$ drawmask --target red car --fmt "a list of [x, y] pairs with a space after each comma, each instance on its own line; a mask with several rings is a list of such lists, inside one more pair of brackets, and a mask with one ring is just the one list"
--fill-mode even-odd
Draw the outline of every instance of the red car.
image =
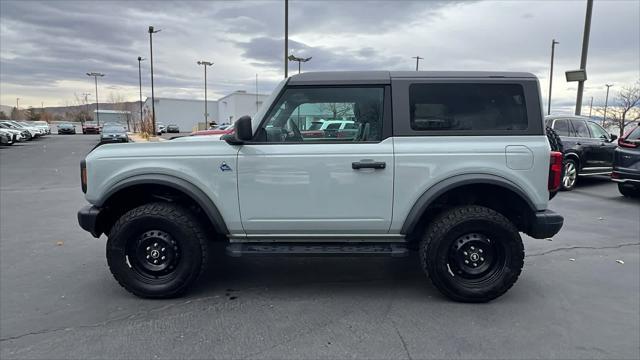
[[92, 133], [97, 134], [101, 133], [100, 132], [101, 127], [96, 124], [98, 123], [92, 122], [85, 122], [82, 126], [82, 130], [83, 134]]
[[190, 134], [191, 136], [208, 135], [219, 135], [230, 134], [234, 133], [234, 126], [230, 126], [224, 129], [212, 129], [195, 131]]

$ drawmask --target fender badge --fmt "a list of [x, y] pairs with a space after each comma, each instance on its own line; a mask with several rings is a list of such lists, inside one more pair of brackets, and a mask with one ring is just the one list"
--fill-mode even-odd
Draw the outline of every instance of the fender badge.
[[220, 168], [220, 170], [224, 172], [225, 171], [232, 171], [232, 169], [228, 164], [227, 166], [226, 162], [222, 162], [222, 163], [219, 168]]

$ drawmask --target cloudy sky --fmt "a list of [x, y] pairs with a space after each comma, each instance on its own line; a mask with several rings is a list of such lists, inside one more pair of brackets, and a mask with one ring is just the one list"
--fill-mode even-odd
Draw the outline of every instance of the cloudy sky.
[[[92, 80], [85, 75], [88, 70], [106, 73], [98, 85], [101, 102], [113, 94], [132, 101], [138, 99], [138, 56], [149, 57], [148, 25], [163, 30], [154, 35], [154, 76], [156, 97], [203, 98], [203, 69], [195, 63], [198, 59], [212, 61], [216, 64], [208, 70], [209, 98], [216, 98], [235, 90], [254, 91], [256, 73], [259, 78], [259, 92], [269, 92], [283, 76], [284, 1], [276, 1], [58, 1], [2, 1], [0, 8], [0, 104], [13, 105], [19, 96], [21, 106], [53, 106], [73, 104], [75, 94], [95, 93]], [[543, 97], [547, 97], [551, 38], [557, 39], [552, 108], [557, 112], [570, 112], [575, 100], [575, 83], [566, 83], [563, 71], [579, 68], [586, 1], [379, 1], [327, 1], [289, 0], [289, 46], [292, 54], [314, 58], [303, 66], [303, 71], [350, 70], [413, 70], [416, 66], [412, 56], [422, 56], [421, 70], [511, 70], [532, 72], [540, 78]], [[640, 0], [596, 0], [594, 4], [585, 93], [585, 104], [594, 96], [594, 105], [604, 101], [605, 83], [613, 83], [615, 89], [640, 79]], [[143, 63], [143, 96], [150, 96], [149, 61]], [[297, 66], [291, 63], [290, 72], [297, 72]]]

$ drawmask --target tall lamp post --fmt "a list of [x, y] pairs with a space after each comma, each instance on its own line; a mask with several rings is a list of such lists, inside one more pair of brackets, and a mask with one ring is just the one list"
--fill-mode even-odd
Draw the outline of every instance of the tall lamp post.
[[288, 0], [285, 0], [285, 16], [284, 43], [284, 78], [286, 79], [288, 76], [288, 22]]
[[302, 62], [306, 62], [312, 59], [312, 57], [307, 58], [303, 58], [297, 57], [293, 55], [289, 55], [287, 59], [290, 61], [293, 61], [298, 62], [298, 74], [300, 74], [301, 70], [301, 64]]
[[606, 115], [607, 111], [608, 102], [609, 88], [613, 86], [613, 84], [605, 84], [605, 85], [607, 88], [606, 94], [604, 111], [602, 124], [603, 126], [604, 127], [606, 119]]
[[155, 30], [153, 26], [148, 26], [148, 30], [150, 41], [150, 61], [151, 79], [152, 101], [152, 130], [155, 134], [157, 130], [156, 129], [155, 106], [154, 87], [153, 64], [153, 54], [152, 39], [152, 35], [161, 31], [161, 29]]
[[95, 72], [91, 72], [89, 73], [85, 73], [89, 76], [94, 76], [96, 95], [96, 115], [97, 123], [98, 127], [100, 125], [99, 118], [99, 104], [98, 95], [97, 78], [102, 76], [103, 78], [104, 74]]
[[553, 39], [552, 42], [551, 53], [550, 74], [549, 83], [548, 104], [548, 115], [550, 114], [551, 104], [552, 85], [553, 77], [554, 57], [555, 45], [560, 43]]
[[204, 77], [205, 97], [205, 110], [204, 115], [205, 125], [207, 129], [208, 127], [208, 123], [207, 92], [207, 66], [211, 66], [215, 63], [211, 62], [205, 61], [197, 61], [197, 65], [202, 65], [204, 68]]
[[16, 109], [18, 112], [19, 108], [19, 102], [20, 98], [16, 98]]
[[[593, 0], [587, 0], [587, 6], [585, 18], [585, 24], [583, 36], [583, 40], [581, 58], [580, 69], [586, 72], [587, 57], [589, 41], [591, 21], [593, 4]], [[584, 80], [580, 80], [578, 83], [578, 87], [577, 96], [576, 102], [575, 115], [580, 115], [582, 108], [582, 102], [584, 87]]]
[[142, 127], [143, 117], [143, 110], [142, 93], [141, 74], [141, 61], [147, 60], [146, 59], [139, 56], [138, 55], [139, 69], [139, 91], [140, 111], [140, 123]]
[[419, 69], [419, 60], [425, 59], [419, 56], [414, 56], [416, 57], [411, 57], [415, 59], [416, 59], [416, 71], [420, 70]]

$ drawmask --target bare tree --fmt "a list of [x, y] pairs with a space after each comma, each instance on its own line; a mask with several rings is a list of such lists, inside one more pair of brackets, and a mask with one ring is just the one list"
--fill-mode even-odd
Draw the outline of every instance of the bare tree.
[[[605, 124], [613, 125], [619, 128], [619, 135], [621, 138], [624, 134], [625, 127], [635, 122], [640, 121], [640, 79], [637, 82], [629, 86], [625, 86], [620, 90], [612, 103], [612, 105], [607, 107], [606, 115]], [[604, 109], [598, 109], [597, 112], [604, 115]]]
[[332, 119], [340, 119], [352, 112], [352, 108], [351, 104], [343, 103], [325, 103], [320, 106], [320, 110], [323, 112], [330, 112], [332, 115]]

